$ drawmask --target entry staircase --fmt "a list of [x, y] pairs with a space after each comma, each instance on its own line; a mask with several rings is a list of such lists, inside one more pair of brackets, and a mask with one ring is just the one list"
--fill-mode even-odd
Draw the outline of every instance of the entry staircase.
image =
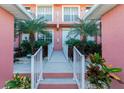
[[31, 84], [32, 89], [74, 89], [85, 88], [85, 77], [84, 79], [85, 73], [84, 68], [85, 66], [84, 57], [74, 46], [74, 60], [73, 62], [69, 62], [68, 59], [67, 54], [64, 53], [68, 53], [67, 49], [63, 48], [63, 51], [53, 51], [53, 47], [50, 45], [49, 44], [48, 50], [51, 49], [48, 53], [48, 61], [43, 61], [42, 54], [42, 47], [32, 56], [31, 63], [31, 80], [32, 80], [31, 82], [32, 86]]

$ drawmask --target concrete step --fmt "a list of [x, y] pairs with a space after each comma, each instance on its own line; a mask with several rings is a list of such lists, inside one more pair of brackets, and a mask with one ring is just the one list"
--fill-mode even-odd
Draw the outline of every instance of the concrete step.
[[38, 87], [40, 89], [77, 89], [78, 88], [76, 82], [77, 81], [75, 81], [71, 78], [66, 79], [60, 78], [62, 79], [55, 78], [53, 79], [46, 79], [42, 80]]
[[43, 78], [73, 78], [73, 73], [43, 73]]

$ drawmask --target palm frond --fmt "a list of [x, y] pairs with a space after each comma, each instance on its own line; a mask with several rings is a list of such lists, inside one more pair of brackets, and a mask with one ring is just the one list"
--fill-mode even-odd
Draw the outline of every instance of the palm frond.
[[78, 19], [78, 23], [75, 23], [73, 26], [74, 29], [73, 29], [69, 32], [67, 36], [70, 37], [68, 36], [74, 35], [76, 37], [79, 35], [86, 36], [90, 35], [88, 36], [94, 36], [98, 34], [99, 32], [99, 30], [96, 23], [96, 20], [92, 20], [88, 21], [90, 20], [86, 21], [82, 20], [83, 19]]

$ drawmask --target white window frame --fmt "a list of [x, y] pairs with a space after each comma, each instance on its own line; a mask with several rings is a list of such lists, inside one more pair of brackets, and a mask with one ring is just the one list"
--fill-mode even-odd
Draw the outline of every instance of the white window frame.
[[[64, 20], [64, 8], [67, 7], [77, 7], [78, 9], [78, 16], [80, 19], [80, 5], [62, 5], [62, 22], [66, 22]], [[70, 22], [74, 22], [72, 21], [67, 21]]]
[[[54, 29], [52, 28], [47, 28], [46, 31], [54, 33]], [[52, 33], [52, 42], [54, 42], [54, 37]], [[38, 38], [39, 38], [39, 37], [38, 36]]]
[[54, 18], [54, 5], [48, 4], [42, 4], [44, 5], [40, 4], [37, 4], [36, 7], [36, 18], [38, 18], [38, 7], [45, 6], [51, 6], [52, 8], [52, 20], [47, 22], [53, 22]]

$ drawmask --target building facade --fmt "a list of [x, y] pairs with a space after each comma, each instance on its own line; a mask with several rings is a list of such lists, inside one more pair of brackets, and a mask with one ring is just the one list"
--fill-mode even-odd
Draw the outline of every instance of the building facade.
[[[119, 67], [123, 69], [124, 69], [124, 65], [123, 60], [124, 56], [123, 52], [124, 54], [124, 36], [123, 38], [124, 32], [123, 30], [124, 24], [123, 25], [124, 20], [124, 16], [123, 18], [124, 14], [123, 9], [124, 9], [124, 5], [119, 5], [117, 6], [107, 13], [104, 14], [101, 18], [102, 30], [101, 28], [102, 32], [102, 53], [104, 58], [105, 58], [108, 63], [108, 64], [112, 64], [114, 68], [115, 67]], [[119, 84], [117, 81], [113, 81], [112, 88], [122, 88], [120, 89], [124, 88], [124, 84]], [[123, 82], [124, 80], [124, 70], [120, 73], [117, 74], [119, 75]]]
[[0, 47], [0, 88], [3, 88], [5, 84], [5, 80], [6, 81], [10, 79], [12, 79], [13, 75], [13, 51], [14, 41], [13, 43], [14, 39], [14, 20], [15, 18], [20, 19], [32, 19], [30, 18], [32, 17], [27, 14], [25, 9], [20, 5], [7, 5], [1, 4], [0, 7], [0, 39], [1, 37], [0, 42], [1, 42]]
[[[118, 74], [118, 75], [123, 82], [124, 80], [124, 65], [123, 60], [124, 56], [123, 52], [124, 54], [124, 36], [123, 38], [124, 32], [123, 30], [124, 24], [123, 25], [124, 19], [124, 13], [123, 8], [124, 10], [124, 5], [122, 4], [114, 4], [104, 5], [98, 4], [100, 5], [95, 5], [91, 10], [89, 14], [85, 15], [84, 19], [86, 20], [89, 19], [99, 19], [101, 22], [101, 33], [102, 49], [102, 55], [104, 59], [105, 59], [107, 64], [112, 65], [112, 67], [119, 67], [123, 69], [123, 71], [119, 73]], [[111, 87], [112, 88], [120, 88], [120, 89], [124, 88], [124, 84], [118, 83], [118, 82], [113, 80]]]
[[[38, 5], [32, 4], [26, 4], [24, 5], [27, 10], [36, 18], [43, 17], [47, 20], [48, 28], [48, 32], [49, 30], [52, 34], [52, 43], [54, 47], [54, 50], [59, 51], [57, 50], [62, 50], [63, 46], [64, 46], [65, 42], [68, 38], [67, 39], [68, 32], [72, 29], [72, 25], [78, 21], [78, 18], [82, 18], [83, 16], [87, 11], [87, 9], [92, 5], [84, 4], [59, 4], [47, 5], [43, 4], [45, 5], [36, 4]], [[23, 34], [22, 36], [22, 40], [24, 40], [29, 39], [29, 35], [27, 34]], [[77, 39], [80, 39], [80, 36], [78, 36]], [[95, 39], [93, 38], [88, 38], [91, 39]], [[36, 36], [37, 38], [37, 35]]]

